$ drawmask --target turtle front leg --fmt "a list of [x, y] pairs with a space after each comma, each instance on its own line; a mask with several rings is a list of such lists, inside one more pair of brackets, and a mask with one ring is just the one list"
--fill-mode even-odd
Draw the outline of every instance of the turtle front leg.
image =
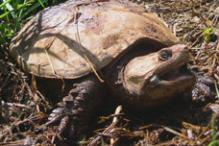
[[52, 112], [49, 117], [49, 122], [46, 124], [49, 125], [58, 121], [59, 121], [59, 123], [58, 134], [71, 139], [75, 139], [83, 135], [84, 134], [86, 129], [88, 128], [89, 124], [95, 116], [103, 103], [105, 95], [104, 96], [105, 92], [104, 85], [101, 83], [96, 79], [92, 77], [81, 82], [73, 85], [73, 87], [70, 91], [68, 95], [69, 96], [64, 97], [62, 102], [58, 103], [58, 107], [52, 111]]
[[196, 80], [197, 80], [193, 90], [192, 91], [192, 101], [196, 103], [205, 103], [209, 101], [214, 100], [215, 95], [214, 90], [214, 82], [212, 78], [202, 75], [196, 75]]

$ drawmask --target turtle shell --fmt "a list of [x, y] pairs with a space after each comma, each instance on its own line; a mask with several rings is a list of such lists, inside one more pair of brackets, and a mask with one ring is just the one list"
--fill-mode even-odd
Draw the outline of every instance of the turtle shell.
[[177, 39], [164, 24], [163, 21], [154, 14], [145, 12], [145, 8], [125, 0], [98, 0], [94, 1], [70, 0], [59, 5], [47, 8], [40, 12], [24, 25], [20, 32], [13, 39], [9, 48], [9, 52], [22, 68], [26, 71], [37, 76], [51, 78], [61, 78], [72, 79], [80, 77], [90, 73], [94, 70], [99, 70], [106, 66], [122, 53], [132, 44], [138, 40], [144, 38], [162, 43], [168, 45], [176, 43]]

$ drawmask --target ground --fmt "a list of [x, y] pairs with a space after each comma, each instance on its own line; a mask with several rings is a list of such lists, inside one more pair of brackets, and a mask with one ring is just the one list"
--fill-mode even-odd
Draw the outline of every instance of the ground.
[[[213, 89], [217, 94], [209, 99], [201, 99], [197, 102], [185, 101], [178, 103], [171, 103], [167, 106], [144, 113], [143, 115], [137, 115], [125, 110], [120, 106], [114, 107], [107, 112], [104, 117], [99, 117], [98, 122], [93, 131], [89, 132], [89, 136], [77, 142], [78, 145], [110, 145], [125, 146], [129, 145], [142, 146], [161, 146], [174, 145], [185, 146], [189, 145], [194, 146], [198, 145], [203, 146], [219, 146], [218, 120], [219, 116], [219, 90], [218, 92], [219, 78], [219, 0], [132, 0], [145, 7], [146, 11], [157, 13], [165, 22], [175, 35], [179, 37], [181, 41], [185, 43], [189, 46], [191, 54], [191, 60], [190, 65], [191, 69], [197, 73], [213, 78], [215, 85]], [[39, 92], [36, 88], [33, 76], [32, 80], [21, 70], [20, 70], [7, 54], [6, 47], [8, 47], [9, 41], [8, 39], [1, 45], [0, 56], [0, 96], [1, 100], [0, 111], [0, 130], [0, 145], [8, 146], [29, 145], [53, 145], [58, 141], [55, 132], [58, 127], [50, 127], [44, 132], [37, 130], [47, 119], [49, 113], [54, 105]], [[63, 143], [58, 143], [58, 145], [66, 145]]]

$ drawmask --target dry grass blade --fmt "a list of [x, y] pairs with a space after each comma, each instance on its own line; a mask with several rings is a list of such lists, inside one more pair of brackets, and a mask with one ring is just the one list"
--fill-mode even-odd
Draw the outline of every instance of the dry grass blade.
[[[112, 123], [105, 129], [102, 133], [92, 140], [91, 141], [88, 145], [89, 146], [96, 146], [98, 142], [101, 138], [101, 135], [110, 135], [110, 132], [111, 134], [119, 121], [117, 116], [116, 115], [120, 114], [122, 110], [122, 106], [120, 104], [116, 109], [114, 114], [115, 116], [113, 119]], [[112, 138], [110, 140], [111, 145], [115, 145], [114, 144], [116, 140]]]
[[[212, 140], [212, 129], [209, 123], [209, 117], [211, 113], [203, 110], [203, 105], [183, 105], [183, 107], [177, 107], [167, 112], [163, 111], [155, 116], [148, 114], [142, 119], [133, 118], [129, 112], [121, 115], [121, 107], [117, 107], [114, 114], [109, 115], [105, 121], [98, 125], [98, 129], [104, 129], [98, 134], [93, 134], [90, 138], [89, 145], [100, 145], [101, 143], [107, 145], [119, 145], [119, 142], [125, 139], [125, 146], [146, 146], [144, 145], [153, 146], [184, 145], [208, 145]], [[0, 111], [2, 115], [0, 117], [0, 145], [4, 146], [35, 145], [53, 145], [55, 132], [58, 127], [49, 127], [45, 131], [35, 132], [34, 130], [40, 127], [46, 120], [47, 115], [51, 105], [47, 100], [35, 87], [31, 88], [31, 81], [28, 75], [27, 75], [16, 66], [14, 62], [10, 60], [8, 55], [4, 48], [7, 47], [9, 42], [5, 42], [5, 44], [0, 44], [0, 99], [5, 102], [0, 102]], [[194, 70], [204, 75], [213, 77], [215, 81], [216, 94], [219, 99], [218, 83], [219, 85], [219, 32], [218, 28], [219, 18], [219, 0], [214, 0], [131, 0], [145, 5], [146, 11], [156, 12], [161, 18], [165, 20], [168, 26], [172, 29], [173, 33], [189, 46], [193, 58], [190, 64]], [[84, 55], [83, 57], [100, 82], [104, 82], [102, 75], [88, 56]], [[51, 41], [48, 45], [45, 51], [51, 69], [56, 77], [61, 78], [56, 73], [54, 68], [53, 59], [50, 55], [49, 49], [53, 43]], [[206, 30], [213, 30], [213, 40], [205, 39], [205, 33], [202, 33]], [[16, 21], [11, 21], [10, 17], [6, 17], [9, 21], [4, 20], [7, 24], [0, 22], [0, 29], [3, 25], [8, 26], [10, 22], [13, 23]], [[7, 28], [15, 28], [6, 32], [10, 37], [17, 28], [13, 25]], [[81, 43], [78, 31], [75, 35], [77, 42]], [[75, 27], [78, 27], [76, 16], [74, 17]], [[129, 122], [125, 121], [124, 117], [128, 119]], [[1, 33], [0, 38], [5, 37]], [[219, 103], [215, 101], [217, 108]], [[18, 1], [14, 1], [12, 6]], [[87, 142], [88, 138], [83, 141]], [[41, 115], [41, 112], [46, 113]], [[218, 114], [218, 107], [216, 110]], [[154, 123], [158, 123], [156, 126]]]

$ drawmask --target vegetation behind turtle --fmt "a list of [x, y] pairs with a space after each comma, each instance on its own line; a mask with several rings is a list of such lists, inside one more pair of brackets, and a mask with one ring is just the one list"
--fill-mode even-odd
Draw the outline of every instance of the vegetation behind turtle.
[[[18, 75], [22, 75], [23, 78], [23, 75], [22, 74], [18, 74]], [[12, 68], [10, 66], [8, 68]], [[25, 88], [27, 88], [25, 84]], [[22, 81], [21, 83], [23, 83]], [[32, 97], [31, 95], [30, 97]], [[19, 90], [22, 91], [22, 90]], [[42, 102], [41, 102], [42, 105]], [[44, 107], [45, 108], [46, 106]], [[22, 93], [20, 92], [20, 93]], [[13, 67], [12, 67], [13, 68]], [[17, 73], [18, 73], [18, 72]], [[19, 77], [20, 78], [20, 77]], [[19, 95], [18, 95], [19, 96]], [[200, 117], [199, 117], [200, 118]]]

